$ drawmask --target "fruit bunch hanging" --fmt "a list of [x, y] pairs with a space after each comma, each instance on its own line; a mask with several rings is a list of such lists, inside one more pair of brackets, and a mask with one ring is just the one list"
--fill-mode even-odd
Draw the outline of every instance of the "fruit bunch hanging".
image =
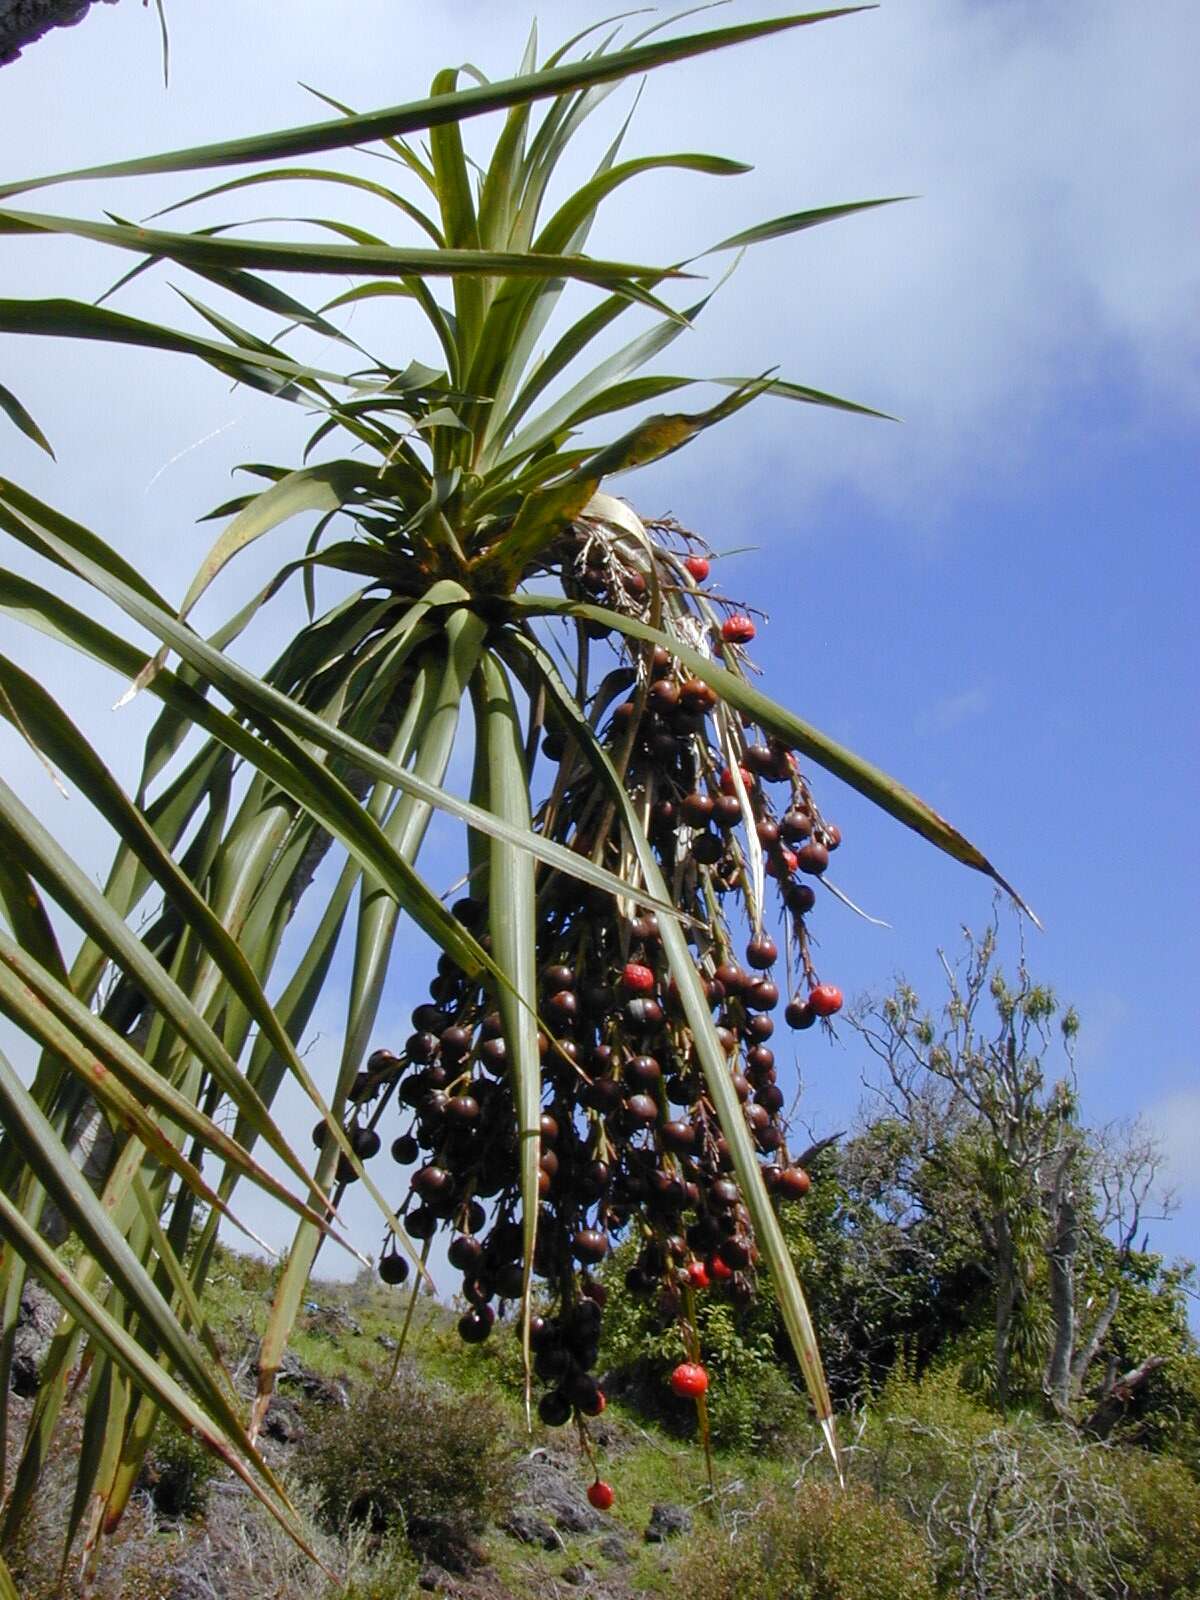
[[[597, 1415], [605, 1405], [594, 1374], [606, 1293], [595, 1272], [616, 1241], [632, 1236], [639, 1246], [626, 1285], [681, 1318], [688, 1360], [675, 1373], [676, 1392], [700, 1396], [707, 1385], [689, 1315], [696, 1292], [720, 1293], [743, 1305], [754, 1296], [758, 1251], [726, 1137], [705, 1084], [653, 911], [638, 903], [629, 844], [618, 809], [551, 710], [539, 734], [553, 776], [534, 824], [539, 831], [632, 882], [628, 902], [551, 869], [541, 869], [538, 898], [540, 1052], [543, 1070], [537, 1242], [533, 1266], [540, 1290], [529, 1333], [540, 1418], [550, 1426]], [[735, 1093], [772, 1195], [782, 1204], [805, 1195], [810, 1178], [789, 1156], [785, 1103], [772, 1047], [777, 1015], [800, 1031], [837, 1012], [842, 994], [815, 973], [807, 921], [840, 831], [823, 817], [793, 750], [756, 733], [665, 648], [623, 640], [613, 665], [608, 627], [583, 613], [573, 621], [578, 696], [642, 823], [688, 935]], [[379, 1152], [384, 1109], [398, 1101], [402, 1125], [390, 1141], [391, 1156], [412, 1175], [399, 1213], [410, 1236], [422, 1242], [449, 1231], [448, 1260], [462, 1274], [460, 1334], [469, 1343], [488, 1339], [499, 1310], [521, 1298], [524, 1279], [517, 1126], [505, 1034], [495, 995], [442, 957], [401, 1050], [376, 1050], [354, 1089], [353, 1147], [362, 1158]], [[711, 560], [693, 536], [669, 521], [644, 524], [579, 521], [562, 541], [557, 565], [566, 597], [640, 619], [742, 673], [756, 623], [706, 588]], [[453, 912], [488, 947], [488, 905], [471, 885]], [[385, 1282], [403, 1283], [410, 1269], [389, 1234], [378, 1268]], [[589, 667], [601, 639], [609, 670], [593, 682]], [[768, 895], [778, 908], [782, 942], [769, 931]]]

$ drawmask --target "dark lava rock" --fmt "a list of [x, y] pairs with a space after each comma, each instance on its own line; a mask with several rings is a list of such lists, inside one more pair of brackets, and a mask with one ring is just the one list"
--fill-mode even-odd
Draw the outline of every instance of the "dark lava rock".
[[521, 1543], [539, 1546], [546, 1550], [554, 1550], [562, 1548], [563, 1541], [552, 1525], [542, 1517], [528, 1510], [517, 1510], [512, 1513], [502, 1525], [503, 1531]]
[[346, 1409], [350, 1401], [346, 1385], [336, 1380], [327, 1379], [305, 1365], [292, 1353], [288, 1352], [284, 1357], [277, 1376], [277, 1384], [297, 1387], [305, 1398], [318, 1404]]
[[602, 1517], [586, 1503], [582, 1496], [577, 1497], [564, 1490], [558, 1498], [554, 1510], [554, 1519], [556, 1527], [565, 1532], [581, 1534], [599, 1532], [605, 1525]]
[[564, 1582], [573, 1586], [581, 1586], [589, 1582], [592, 1576], [591, 1569], [582, 1563], [574, 1563], [566, 1568], [561, 1575]]
[[32, 1398], [37, 1394], [41, 1366], [54, 1334], [60, 1313], [58, 1302], [36, 1282], [28, 1281], [22, 1289], [13, 1344], [10, 1386], [15, 1393], [24, 1398]]
[[277, 1393], [271, 1397], [263, 1425], [263, 1433], [280, 1444], [292, 1444], [300, 1439], [304, 1432], [297, 1404]]
[[693, 1525], [691, 1513], [684, 1508], [676, 1505], [664, 1503], [652, 1505], [650, 1520], [644, 1535], [646, 1541], [655, 1543], [662, 1542], [671, 1537], [690, 1532]]
[[633, 1559], [633, 1553], [623, 1539], [616, 1533], [608, 1533], [599, 1540], [596, 1547], [598, 1552], [611, 1562], [618, 1564], [629, 1564]]
[[425, 1555], [428, 1562], [441, 1568], [443, 1572], [463, 1576], [469, 1575], [488, 1565], [486, 1551], [479, 1543], [464, 1534], [461, 1528], [451, 1520], [436, 1517], [414, 1518], [408, 1522], [407, 1529], [410, 1542]]
[[608, 1520], [590, 1506], [578, 1481], [578, 1467], [574, 1463], [568, 1468], [552, 1459], [548, 1453], [539, 1451], [519, 1465], [520, 1500], [527, 1507], [533, 1507], [563, 1533], [588, 1534], [608, 1531]]

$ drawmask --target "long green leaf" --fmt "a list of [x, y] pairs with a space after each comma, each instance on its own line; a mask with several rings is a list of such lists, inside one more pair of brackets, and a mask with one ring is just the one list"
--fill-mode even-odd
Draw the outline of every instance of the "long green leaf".
[[567, 278], [608, 286], [642, 299], [636, 281], [651, 274], [679, 278], [686, 273], [575, 256], [538, 256], [526, 253], [356, 245], [348, 246], [218, 238], [199, 234], [180, 235], [157, 230], [34, 213], [0, 210], [0, 234], [43, 234], [78, 237], [197, 268], [252, 269], [300, 273], [362, 275], [370, 273], [391, 277], [480, 275]]
[[0, 298], [0, 332], [101, 341], [195, 356], [230, 378], [278, 394], [285, 379], [316, 378], [336, 384], [349, 381], [335, 373], [305, 366], [288, 357], [248, 347], [231, 346], [87, 304], [64, 299], [20, 300]]
[[[536, 1013], [531, 1009], [537, 992], [536, 896], [533, 859], [529, 853], [499, 839], [491, 839], [488, 884], [489, 927], [494, 955], [510, 984], [496, 995], [503, 1022], [517, 1123], [524, 1259], [524, 1280], [522, 1296], [522, 1339], [527, 1413], [530, 1399], [530, 1345], [531, 1290], [539, 1204], [541, 1073]], [[531, 830], [529, 782], [518, 715], [506, 676], [494, 659], [484, 658], [475, 697], [476, 719], [487, 752], [486, 775], [489, 808], [520, 830]]]
[[0, 383], [0, 411], [4, 412], [19, 430], [53, 458], [55, 454], [44, 434], [28, 411], [15, 394], [4, 385]]
[[326, 512], [338, 509], [356, 492], [363, 489], [367, 473], [358, 463], [335, 461], [291, 472], [254, 498], [250, 504], [234, 518], [215, 543], [191, 583], [179, 609], [180, 619], [186, 618], [201, 596], [228, 562], [257, 539], [289, 519], [306, 511]]
[[[455, 121], [438, 122], [431, 130], [429, 146], [432, 159], [435, 188], [441, 212], [445, 248], [453, 250], [478, 251], [480, 247], [479, 231], [461, 132]], [[486, 286], [475, 278], [461, 277], [454, 282], [455, 313], [461, 348], [469, 357], [477, 343], [482, 325]], [[445, 98], [454, 96], [458, 70], [450, 68], [437, 73], [432, 86], [433, 96]]]
[[606, 625], [632, 638], [667, 648], [686, 668], [714, 688], [725, 703], [788, 744], [796, 748], [955, 859], [991, 878], [1032, 916], [1021, 897], [974, 845], [921, 799], [877, 767], [845, 748], [754, 688], [747, 680], [669, 634], [634, 619], [597, 606], [537, 596], [514, 596], [510, 603], [514, 609], [529, 615], [572, 616]]
[[791, 213], [753, 226], [737, 233], [708, 248], [703, 255], [742, 249], [755, 244], [786, 236], [863, 212], [915, 198], [911, 196], [890, 196], [863, 201], [843, 203]]
[[675, 170], [695, 172], [710, 176], [741, 176], [752, 170], [747, 164], [720, 157], [695, 152], [632, 159], [611, 168], [595, 177], [575, 192], [559, 209], [537, 236], [533, 248], [537, 253], [552, 253], [564, 249], [578, 228], [590, 218], [603, 200], [626, 182], [645, 173], [661, 170]]
[[348, 187], [384, 200], [401, 210], [421, 227], [435, 245], [440, 247], [447, 242], [434, 222], [403, 196], [383, 186], [355, 174], [338, 172], [316, 167], [290, 167], [271, 169], [218, 184], [157, 211], [149, 221], [169, 214], [186, 206], [251, 186], [285, 181], [326, 182]]
[[18, 943], [52, 975], [62, 981], [66, 982], [66, 969], [51, 921], [35, 885], [20, 861], [10, 836], [0, 832], [0, 903]]
[[851, 6], [737, 25], [600, 55], [528, 75], [384, 110], [272, 133], [194, 147], [152, 157], [116, 162], [0, 185], [0, 198], [78, 179], [144, 175], [246, 164], [263, 160], [285, 160], [423, 130], [594, 85], [630, 77], [660, 66], [803, 26], [868, 10], [870, 6]]

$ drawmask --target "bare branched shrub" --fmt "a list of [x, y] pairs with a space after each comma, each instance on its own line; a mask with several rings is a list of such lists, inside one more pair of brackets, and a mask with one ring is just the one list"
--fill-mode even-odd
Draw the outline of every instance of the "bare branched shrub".
[[417, 1563], [400, 1532], [380, 1537], [361, 1524], [337, 1535], [324, 1528], [314, 1493], [300, 1485], [288, 1485], [307, 1541], [325, 1569], [338, 1575], [340, 1582], [331, 1584], [269, 1514], [253, 1499], [235, 1492], [216, 1514], [211, 1514], [194, 1540], [179, 1554], [176, 1567], [178, 1592], [192, 1600], [331, 1600], [407, 1600], [416, 1593]]
[[[942, 1373], [917, 1384], [898, 1380], [890, 1385], [864, 1431], [853, 1469], [900, 1507], [911, 1524], [921, 1527], [942, 1591], [965, 1600], [1028, 1600], [1032, 1596], [1070, 1596], [1070, 1600], [1183, 1600], [1200, 1580], [1200, 1533], [1189, 1539], [1187, 1530], [1200, 1524], [1200, 1488], [1183, 1467], [1134, 1449], [1091, 1440], [1062, 1425], [1025, 1415], [1003, 1420], [957, 1389], [954, 1373]], [[1158, 1572], [1170, 1570], [1170, 1586], [1163, 1588]], [[1164, 1550], [1155, 1567], [1149, 1553]]]

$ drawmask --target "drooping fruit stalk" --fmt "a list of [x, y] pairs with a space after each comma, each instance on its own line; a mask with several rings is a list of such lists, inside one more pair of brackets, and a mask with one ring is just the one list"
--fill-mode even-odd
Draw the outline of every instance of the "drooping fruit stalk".
[[[554, 870], [538, 869], [537, 932], [543, 1080], [538, 1231], [534, 1264], [540, 1303], [529, 1327], [533, 1372], [542, 1385], [538, 1415], [550, 1427], [599, 1415], [606, 1403], [594, 1377], [606, 1289], [595, 1273], [615, 1241], [632, 1238], [637, 1246], [625, 1285], [680, 1320], [689, 1359], [676, 1368], [671, 1387], [701, 1404], [708, 1381], [695, 1340], [694, 1295], [703, 1291], [745, 1306], [754, 1295], [758, 1250], [726, 1136], [708, 1089], [653, 912], [590, 888]], [[627, 643], [599, 679], [580, 677], [575, 699], [592, 706], [591, 725], [639, 816], [679, 911], [693, 920], [689, 934], [741, 1114], [779, 1204], [802, 1197], [810, 1180], [790, 1160], [772, 1039], [781, 943], [763, 928], [771, 885], [785, 933], [781, 951], [808, 994], [789, 1003], [786, 1020], [800, 1028], [837, 1011], [841, 994], [816, 978], [805, 924], [816, 894], [794, 876], [798, 853], [834, 839], [792, 751], [753, 730], [665, 649]], [[423, 1240], [449, 1230], [448, 1261], [462, 1276], [461, 1337], [481, 1343], [523, 1290], [519, 1155], [507, 1041], [495, 993], [442, 958], [401, 1051], [377, 1051], [364, 1093], [405, 1107], [409, 1125], [392, 1140], [393, 1156], [412, 1171], [402, 1213], [408, 1232]], [[558, 558], [564, 592], [643, 620], [657, 605], [659, 627], [693, 648], [715, 637], [739, 644], [753, 635], [753, 623], [736, 611], [721, 624], [694, 560], [691, 586], [679, 581], [670, 524], [653, 525], [650, 552], [612, 529], [584, 520], [563, 537]], [[534, 826], [548, 837], [627, 877], [621, 817], [551, 706], [542, 741], [552, 774]], [[491, 909], [475, 885], [452, 909], [465, 926], [485, 937]], [[591, 622], [577, 624], [580, 662], [591, 663]]]

